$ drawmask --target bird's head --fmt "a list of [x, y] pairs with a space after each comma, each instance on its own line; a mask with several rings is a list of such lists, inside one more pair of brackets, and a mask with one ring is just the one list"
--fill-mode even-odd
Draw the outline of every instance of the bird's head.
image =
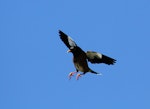
[[70, 47], [70, 49], [66, 52], [70, 53], [69, 52], [73, 53], [74, 56], [77, 56], [85, 52], [79, 47], [77, 46], [75, 47]]

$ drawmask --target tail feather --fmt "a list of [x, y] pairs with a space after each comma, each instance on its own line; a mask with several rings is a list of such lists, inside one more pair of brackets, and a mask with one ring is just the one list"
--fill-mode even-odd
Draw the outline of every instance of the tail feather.
[[101, 77], [102, 73], [98, 73], [90, 69], [89, 73], [90, 72], [94, 74], [99, 75], [100, 75]]
[[101, 74], [99, 73], [98, 73], [92, 70], [88, 71], [95, 74]]

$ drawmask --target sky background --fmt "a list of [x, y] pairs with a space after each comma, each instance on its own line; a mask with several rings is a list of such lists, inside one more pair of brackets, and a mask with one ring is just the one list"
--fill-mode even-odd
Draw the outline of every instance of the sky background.
[[[150, 31], [150, 0], [72, 0], [0, 0], [0, 109], [150, 109]], [[68, 49], [59, 38], [58, 30], [61, 30], [73, 38], [76, 43], [85, 51], [90, 50], [100, 52], [117, 60], [116, 64], [112, 66], [101, 64], [97, 64], [93, 65], [89, 63], [90, 68], [103, 74], [103, 76], [99, 76], [88, 73], [77, 81], [74, 76], [71, 80], [68, 80], [68, 74], [72, 71], [76, 71], [72, 62], [72, 54], [66, 53]]]

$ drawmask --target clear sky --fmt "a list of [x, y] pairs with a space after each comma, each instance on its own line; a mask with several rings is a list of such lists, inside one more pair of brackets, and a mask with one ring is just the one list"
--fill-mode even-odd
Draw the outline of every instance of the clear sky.
[[[150, 109], [150, 31], [150, 0], [0, 0], [0, 109]], [[66, 53], [68, 49], [59, 38], [58, 32], [59, 28], [61, 30], [73, 38], [76, 43], [85, 51], [90, 50], [100, 52], [117, 60], [116, 64], [112, 66], [101, 64], [97, 64], [93, 65], [89, 63], [90, 68], [97, 72], [101, 72], [104, 76], [99, 76], [89, 73], [81, 77], [79, 81], [77, 81], [74, 76], [71, 80], [68, 80], [68, 74], [72, 71], [76, 71], [72, 62], [72, 54]]]

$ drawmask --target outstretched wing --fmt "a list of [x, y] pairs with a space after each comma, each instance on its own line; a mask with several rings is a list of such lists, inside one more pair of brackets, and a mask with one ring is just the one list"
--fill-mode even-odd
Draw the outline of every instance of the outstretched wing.
[[59, 35], [61, 39], [69, 49], [72, 47], [73, 47], [73, 48], [77, 46], [77, 44], [71, 39], [72, 38], [68, 36], [60, 30], [59, 31]]
[[113, 64], [112, 65], [114, 64], [116, 60], [107, 56], [103, 55], [103, 54], [92, 51], [87, 51], [87, 53], [86, 53], [88, 61], [90, 61], [92, 63], [104, 63], [109, 65]]

